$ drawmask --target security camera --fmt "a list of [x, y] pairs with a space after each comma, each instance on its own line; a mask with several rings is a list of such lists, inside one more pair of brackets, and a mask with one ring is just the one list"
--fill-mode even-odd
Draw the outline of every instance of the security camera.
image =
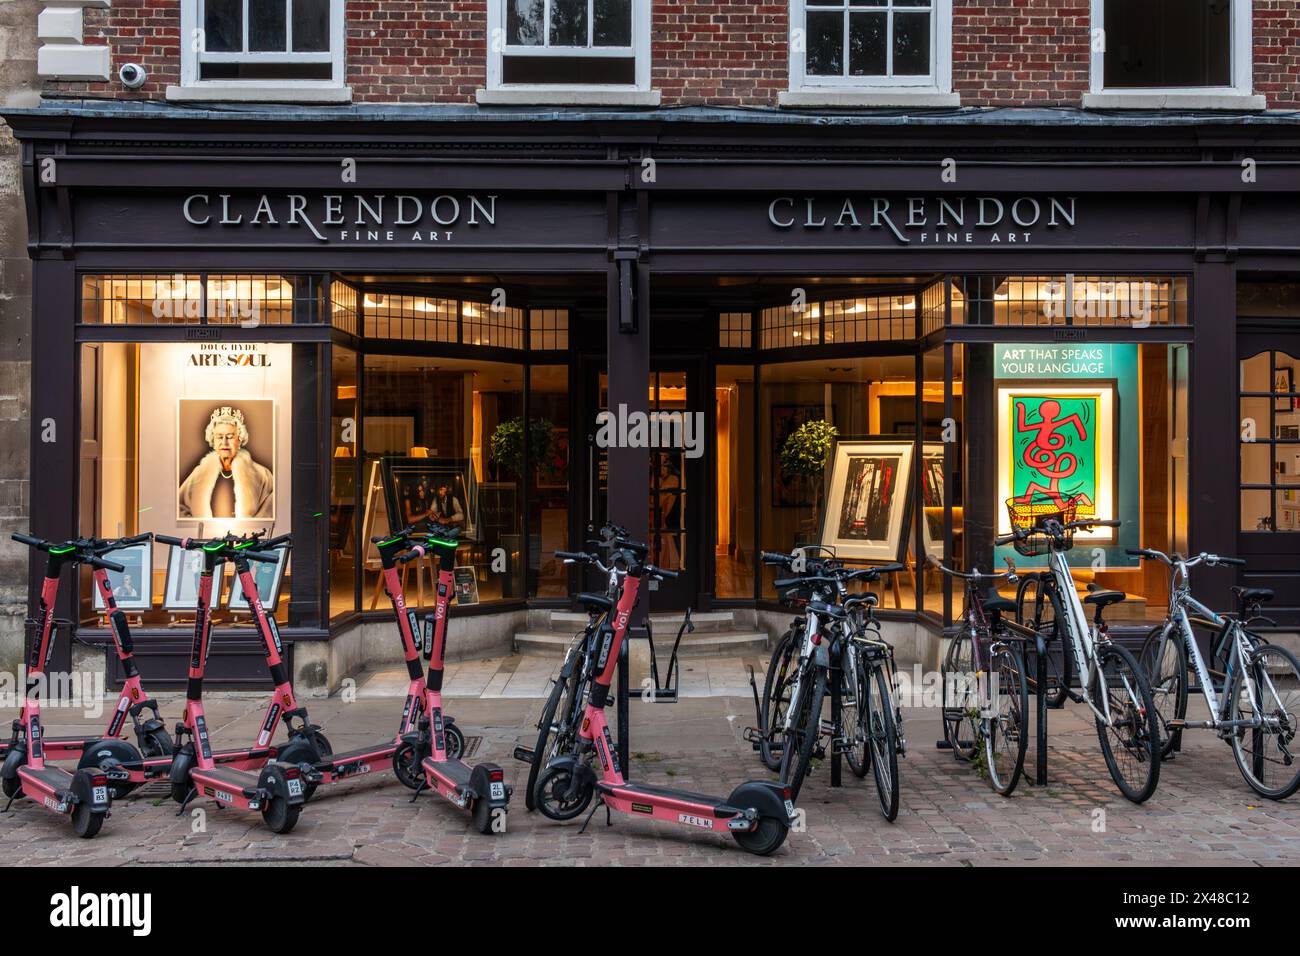
[[129, 89], [138, 89], [143, 86], [147, 79], [147, 72], [143, 66], [135, 63], [124, 63], [119, 70], [119, 78], [122, 84]]

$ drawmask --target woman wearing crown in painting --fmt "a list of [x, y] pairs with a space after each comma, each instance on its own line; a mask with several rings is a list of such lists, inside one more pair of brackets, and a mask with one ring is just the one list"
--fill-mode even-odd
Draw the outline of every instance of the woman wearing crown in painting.
[[255, 461], [244, 447], [250, 439], [242, 411], [230, 406], [221, 406], [213, 410], [203, 436], [212, 450], [205, 454], [181, 485], [178, 492], [179, 514], [181, 518], [224, 518], [247, 519], [272, 518], [274, 511], [274, 477], [272, 471]]

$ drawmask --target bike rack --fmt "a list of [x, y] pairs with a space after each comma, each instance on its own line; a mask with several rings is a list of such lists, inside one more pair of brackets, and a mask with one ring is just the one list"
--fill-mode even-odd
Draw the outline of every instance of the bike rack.
[[[661, 681], [650, 619], [646, 619], [647, 639], [649, 643], [651, 662], [651, 674], [654, 686], [653, 691], [653, 703], [677, 703], [679, 699], [679, 689], [680, 669], [678, 665], [678, 654], [681, 641], [684, 633], [693, 633], [695, 627], [692, 621], [692, 608], [687, 608], [683, 622], [676, 636], [666, 674], [666, 683]], [[751, 666], [751, 683], [753, 678]]]

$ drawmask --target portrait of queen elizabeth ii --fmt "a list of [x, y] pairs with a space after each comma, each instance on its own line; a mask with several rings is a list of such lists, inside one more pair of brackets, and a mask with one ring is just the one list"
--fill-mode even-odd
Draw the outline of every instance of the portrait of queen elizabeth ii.
[[[202, 455], [178, 487], [178, 517], [182, 519], [274, 519], [274, 475], [272, 469], [256, 461], [248, 447], [253, 437], [244, 409], [229, 405], [214, 406], [206, 402], [182, 399], [179, 416], [180, 445], [178, 452], [182, 471], [187, 463], [186, 446], [195, 447]], [[260, 448], [273, 448], [273, 409], [270, 401], [252, 401], [260, 427], [269, 433], [261, 436]], [[196, 437], [201, 423], [206, 452], [197, 444]], [[192, 453], [187, 461], [195, 460]]]

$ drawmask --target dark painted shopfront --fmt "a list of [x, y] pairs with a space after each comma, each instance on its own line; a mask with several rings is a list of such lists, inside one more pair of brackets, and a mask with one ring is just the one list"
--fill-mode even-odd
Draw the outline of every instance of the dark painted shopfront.
[[[1115, 622], [1140, 634], [1162, 615], [1168, 582], [1124, 556], [1132, 546], [1244, 556], [1245, 571], [1198, 570], [1199, 596], [1226, 609], [1233, 583], [1277, 588], [1272, 614], [1289, 631], [1300, 625], [1300, 170], [1295, 123], [1240, 119], [1129, 120], [1010, 112], [1005, 119], [808, 117], [714, 111], [523, 115], [400, 109], [204, 113], [79, 102], [5, 113], [22, 145], [34, 286], [32, 532], [45, 536], [293, 531], [292, 557], [273, 579], [282, 635], [296, 651], [386, 613], [369, 537], [436, 512], [464, 527], [457, 583], [462, 615], [509, 616], [529, 607], [566, 604], [579, 583], [551, 552], [582, 543], [607, 515], [652, 540], [656, 562], [685, 572], [650, 598], [650, 608], [776, 605], [757, 552], [830, 542], [850, 560], [906, 562], [882, 595], [883, 617], [943, 623], [955, 599], [924, 562], [927, 554], [968, 567], [1002, 563], [991, 542], [1007, 522], [1001, 501], [1035, 487], [1075, 495], [1122, 528], [1075, 541], [1079, 576], [1130, 594]], [[179, 673], [193, 610], [187, 574], [157, 545], [127, 586], [150, 673]], [[260, 659], [237, 594], [223, 593], [211, 673], [230, 682], [259, 678]], [[215, 426], [239, 430], [247, 478], [220, 502], [205, 467]], [[833, 425], [839, 439], [823, 472], [781, 461], [802, 425]], [[90, 642], [103, 638], [87, 581], [61, 610]], [[1065, 435], [1069, 454], [1034, 467], [1025, 445]], [[426, 574], [413, 568], [407, 596], [429, 593]]]

